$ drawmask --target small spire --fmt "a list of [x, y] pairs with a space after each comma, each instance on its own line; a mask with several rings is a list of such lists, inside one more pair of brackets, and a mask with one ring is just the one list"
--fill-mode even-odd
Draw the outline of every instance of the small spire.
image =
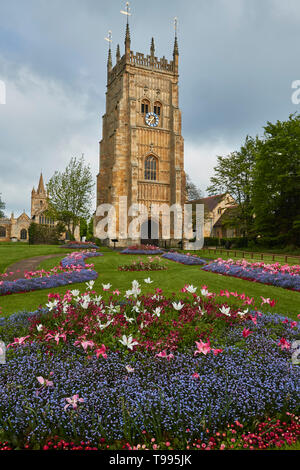
[[45, 194], [45, 189], [44, 185], [43, 176], [41, 172], [38, 188], [37, 191], [38, 194]]
[[129, 22], [127, 21], [126, 29], [125, 44], [125, 48], [128, 49], [128, 48], [130, 49], [131, 42], [130, 31]]
[[109, 71], [110, 70], [112, 69], [112, 57], [111, 48], [109, 48], [108, 59], [107, 66]]
[[152, 36], [151, 46], [150, 50], [151, 52], [151, 56], [154, 57], [155, 53], [155, 46], [154, 39]]
[[129, 17], [131, 16], [130, 9], [130, 4], [127, 0], [125, 10], [121, 10], [121, 14], [125, 15], [127, 18], [126, 30], [125, 43], [125, 54], [127, 58], [130, 56], [131, 39], [130, 36]]
[[119, 43], [117, 46], [116, 57], [116, 61], [119, 62], [121, 58], [120, 49]]
[[109, 30], [108, 35], [105, 39], [109, 44], [109, 48], [108, 57], [107, 66], [109, 72], [112, 68], [112, 56], [111, 52], [112, 36], [112, 31], [110, 31]]
[[179, 50], [177, 37], [175, 37], [174, 50], [174, 56], [177, 55], [178, 57], [179, 53]]
[[175, 32], [175, 37], [174, 48], [174, 52], [173, 54], [178, 56], [179, 55], [178, 40], [178, 19], [176, 16], [174, 20]]

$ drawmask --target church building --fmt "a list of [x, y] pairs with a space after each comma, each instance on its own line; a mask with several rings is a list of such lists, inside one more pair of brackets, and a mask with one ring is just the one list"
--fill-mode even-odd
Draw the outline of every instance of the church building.
[[[31, 214], [30, 218], [24, 211], [19, 217], [15, 218], [14, 213], [12, 213], [10, 218], [0, 218], [0, 242], [19, 241], [24, 242], [28, 242], [28, 230], [31, 223], [33, 222], [42, 225], [53, 226], [57, 223], [45, 214], [48, 206], [47, 200], [48, 196], [46, 191], [42, 174], [41, 173], [37, 190], [33, 187], [31, 194]], [[79, 227], [76, 227], [75, 234], [75, 239], [80, 241], [80, 232]], [[68, 238], [66, 233], [63, 238]]]
[[[147, 209], [148, 213], [143, 224], [141, 242], [151, 242], [154, 230], [153, 223], [158, 225], [155, 229], [161, 237], [161, 220], [150, 222], [151, 204], [184, 205], [186, 200], [186, 180], [184, 168], [184, 142], [181, 132], [181, 112], [179, 106], [179, 55], [177, 31], [175, 35], [173, 60], [169, 61], [164, 57], [158, 58], [155, 53], [155, 42], [152, 37], [150, 52], [147, 56], [140, 52], [134, 53], [131, 49], [131, 39], [129, 23], [127, 20], [124, 55], [121, 56], [119, 44], [116, 51], [116, 61], [113, 66], [111, 45], [109, 49], [107, 68], [106, 112], [103, 118], [103, 130], [100, 145], [100, 169], [97, 179], [97, 207], [103, 204], [112, 204], [116, 210], [116, 228], [120, 246], [129, 245], [133, 240], [121, 238], [119, 218], [119, 198], [126, 196], [128, 207], [134, 204], [143, 204]], [[95, 225], [101, 219], [95, 217]]]

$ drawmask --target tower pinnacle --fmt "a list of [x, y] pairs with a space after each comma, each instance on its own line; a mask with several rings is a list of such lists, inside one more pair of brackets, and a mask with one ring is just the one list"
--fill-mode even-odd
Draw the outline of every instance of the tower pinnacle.
[[155, 53], [155, 46], [154, 39], [152, 36], [151, 46], [151, 50], [150, 48], [151, 54], [151, 56], [154, 57]]
[[127, 17], [126, 31], [125, 42], [125, 54], [127, 58], [128, 58], [130, 54], [131, 40], [130, 36], [129, 17], [131, 16], [130, 9], [130, 4], [127, 0], [125, 10], [121, 10], [121, 13]]

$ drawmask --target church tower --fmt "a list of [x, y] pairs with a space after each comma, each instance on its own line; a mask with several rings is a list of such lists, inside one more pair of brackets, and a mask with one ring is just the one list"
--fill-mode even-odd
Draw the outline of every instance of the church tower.
[[38, 220], [38, 216], [42, 214], [47, 208], [47, 193], [45, 189], [43, 177], [42, 173], [41, 173], [39, 182], [37, 190], [33, 189], [31, 195], [31, 219], [33, 219]]
[[155, 53], [155, 42], [152, 37], [149, 55], [131, 51], [131, 39], [129, 23], [127, 20], [125, 40], [125, 54], [121, 57], [119, 45], [116, 54], [116, 62], [113, 67], [111, 46], [109, 50], [107, 65], [107, 78], [106, 111], [103, 117], [103, 133], [100, 145], [100, 171], [97, 177], [97, 207], [102, 204], [111, 204], [115, 206], [117, 217], [117, 239], [120, 235], [118, 215], [119, 211], [119, 198], [125, 195], [128, 199], [128, 207], [135, 203], [145, 205], [150, 213], [152, 204], [184, 205], [186, 201], [185, 194], [184, 143], [181, 133], [181, 112], [179, 106], [179, 50], [176, 30], [173, 54], [173, 60], [169, 61], [164, 57], [159, 59]]

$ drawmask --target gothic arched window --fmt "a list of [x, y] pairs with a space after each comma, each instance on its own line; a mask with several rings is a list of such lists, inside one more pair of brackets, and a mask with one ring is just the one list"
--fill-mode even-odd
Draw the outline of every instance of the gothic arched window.
[[154, 103], [154, 113], [159, 116], [161, 116], [162, 112], [162, 105], [161, 103], [157, 101], [157, 102]]
[[141, 113], [147, 115], [150, 110], [150, 102], [148, 100], [144, 99], [141, 104]]
[[0, 238], [5, 238], [6, 236], [6, 228], [4, 227], [0, 227]]
[[150, 156], [146, 158], [145, 163], [145, 180], [157, 181], [157, 168], [158, 167], [157, 163], [157, 159], [153, 156]]
[[22, 229], [20, 233], [20, 236], [21, 240], [27, 240], [27, 231], [26, 229]]

